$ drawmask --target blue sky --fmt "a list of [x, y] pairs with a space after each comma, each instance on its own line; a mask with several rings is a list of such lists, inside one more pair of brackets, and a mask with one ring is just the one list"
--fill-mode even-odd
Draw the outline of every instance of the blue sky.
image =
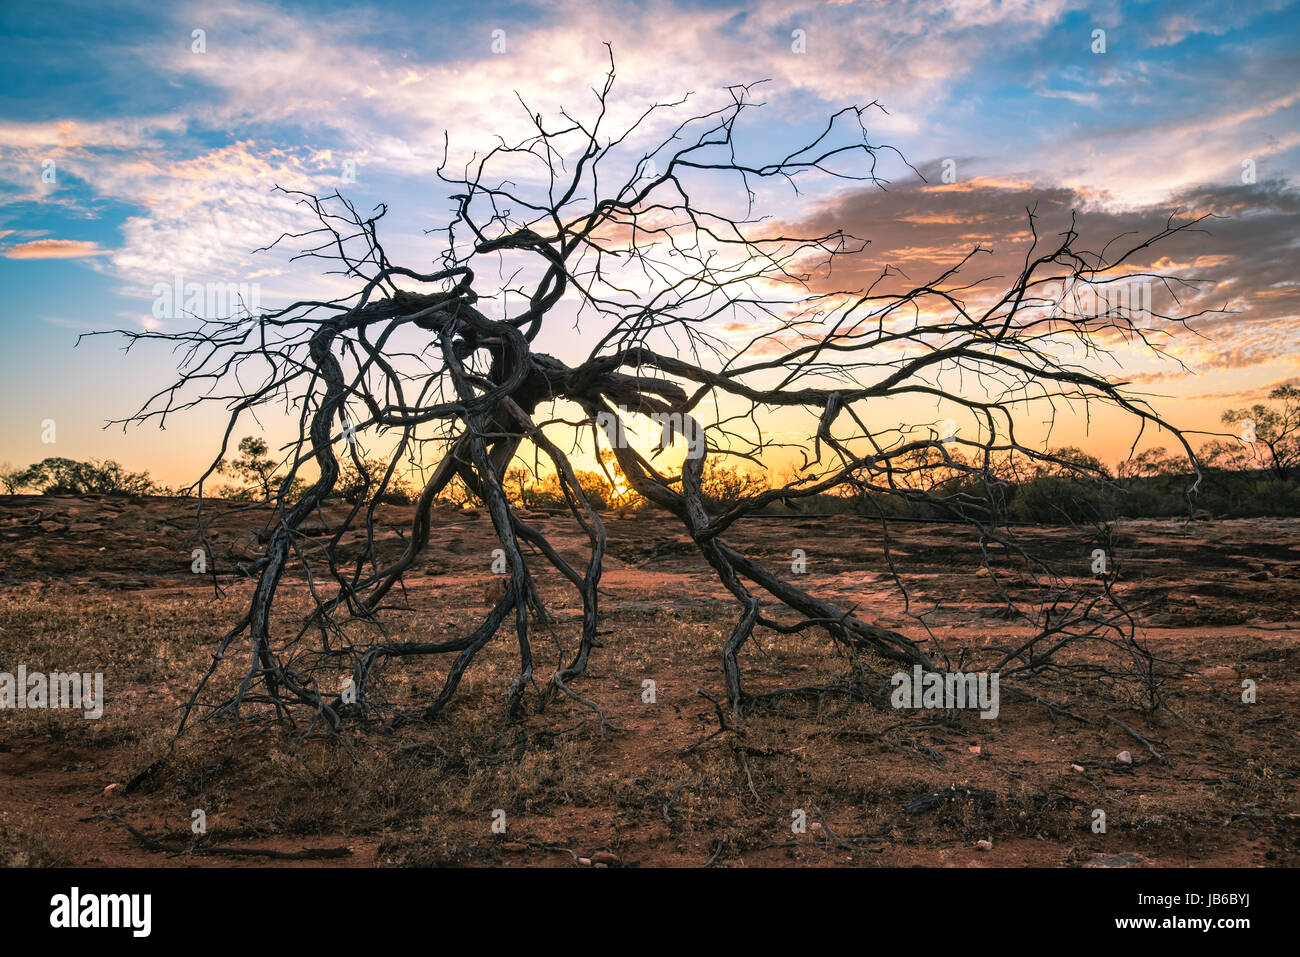
[[[610, 42], [618, 62], [617, 109], [629, 117], [653, 101], [690, 93], [697, 105], [718, 106], [727, 84], [766, 79], [763, 109], [752, 114], [742, 142], [757, 155], [781, 151], [844, 105], [877, 101], [889, 111], [870, 118], [872, 140], [892, 144], [927, 175], [952, 160], [960, 188], [938, 194], [898, 162], [888, 166], [889, 193], [840, 188], [772, 198], [786, 220], [834, 218], [871, 241], [875, 259], [925, 270], [977, 238], [1013, 255], [1026, 203], [1046, 197], [1052, 215], [1084, 210], [1098, 231], [1150, 225], [1172, 210], [1217, 213], [1209, 240], [1170, 249], [1163, 267], [1213, 281], [1187, 308], [1228, 305], [1234, 314], [1206, 321], [1175, 347], [1191, 371], [1136, 370], [1199, 426], [1209, 427], [1225, 404], [1240, 404], [1299, 374], [1295, 176], [1300, 146], [1300, 7], [1293, 3], [1040, 2], [758, 3], [265, 3], [235, 3], [5, 3], [0, 10], [0, 324], [1, 459], [20, 466], [49, 455], [110, 457], [178, 484], [202, 469], [220, 413], [201, 410], [163, 432], [103, 430], [106, 419], [127, 416], [174, 374], [174, 356], [101, 338], [75, 343], [79, 332], [113, 328], [180, 328], [187, 320], [153, 316], [154, 285], [173, 281], [256, 283], [265, 306], [343, 290], [311, 266], [251, 250], [303, 225], [302, 212], [270, 188], [341, 189], [361, 208], [388, 203], [385, 237], [394, 256], [418, 269], [434, 260], [449, 201], [434, 175], [447, 133], [455, 157], [523, 130], [516, 90], [539, 112], [587, 109]], [[581, 346], [558, 329], [545, 347], [560, 356]], [[40, 441], [45, 419], [58, 423], [55, 446]], [[493, 53], [494, 31], [504, 31], [505, 52]], [[794, 31], [803, 31], [806, 53], [792, 50]], [[1109, 454], [1117, 442], [1089, 433]]]

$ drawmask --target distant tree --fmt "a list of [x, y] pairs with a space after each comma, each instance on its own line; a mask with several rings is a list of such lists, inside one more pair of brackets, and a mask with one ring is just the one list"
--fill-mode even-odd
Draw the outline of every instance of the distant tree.
[[273, 495], [272, 479], [277, 469], [276, 463], [269, 457], [267, 444], [263, 439], [252, 436], [246, 436], [239, 441], [237, 448], [240, 454], [238, 458], [229, 463], [223, 461], [217, 465], [217, 472], [231, 472], [252, 487], [247, 489], [237, 489], [232, 497], [252, 497], [252, 493], [259, 493], [263, 497], [268, 499]]
[[443, 487], [442, 492], [437, 497], [437, 501], [444, 505], [449, 504], [455, 507], [462, 508], [481, 505], [481, 500], [465, 483], [458, 474], [449, 479]]
[[1259, 463], [1250, 446], [1237, 441], [1229, 442], [1215, 440], [1204, 443], [1198, 451], [1197, 456], [1199, 461], [1210, 468], [1231, 472], [1242, 472], [1258, 467]]
[[1122, 479], [1152, 478], [1162, 476], [1180, 475], [1186, 473], [1188, 466], [1186, 457], [1170, 456], [1164, 447], [1155, 447], [1134, 455], [1119, 464], [1116, 470], [1116, 477]]
[[[266, 501], [278, 494], [283, 481], [280, 464], [270, 457], [267, 443], [263, 439], [253, 436], [246, 436], [238, 442], [239, 457], [232, 462], [220, 459], [213, 470], [221, 474], [231, 474], [243, 484], [222, 487], [216, 491], [219, 497], [239, 501]], [[301, 495], [309, 484], [295, 475], [290, 485], [288, 495]]]
[[389, 463], [381, 458], [363, 459], [360, 470], [349, 458], [341, 462], [339, 480], [332, 493], [350, 504], [373, 501], [377, 495], [378, 501], [399, 504], [408, 504], [413, 501], [417, 493], [405, 476], [395, 471], [391, 479], [386, 483], [382, 481], [389, 471]]
[[530, 470], [522, 467], [514, 467], [506, 471], [502, 478], [503, 489], [510, 502], [524, 508], [534, 508], [535, 487]]
[[4, 463], [0, 468], [0, 485], [7, 494], [16, 494], [24, 485], [24, 478], [27, 470], [14, 468], [8, 463]]
[[1269, 399], [1280, 403], [1280, 407], [1271, 407], [1260, 402], [1247, 409], [1227, 410], [1222, 417], [1224, 424], [1242, 425], [1241, 441], [1250, 447], [1252, 455], [1277, 477], [1285, 479], [1300, 462], [1300, 389], [1290, 385], [1281, 385], [1270, 392]]
[[1086, 477], [1091, 476], [1110, 479], [1110, 472], [1099, 458], [1073, 446], [1069, 446], [1049, 450], [1034, 466], [1038, 475]]
[[769, 490], [770, 485], [765, 476], [752, 470], [740, 471], [736, 465], [725, 465], [714, 459], [706, 462], [701, 475], [701, 495], [706, 506], [719, 510], [729, 510], [741, 502]]
[[[942, 442], [934, 444], [925, 444], [899, 455], [891, 464], [889, 479], [900, 489], [926, 492], [941, 491], [959, 477], [970, 475], [976, 469], [957, 447]], [[871, 469], [865, 469], [862, 474], [868, 481], [871, 476]]]
[[155, 493], [159, 488], [150, 478], [147, 472], [135, 473], [128, 471], [114, 460], [92, 460], [83, 462], [61, 457], [49, 457], [31, 466], [14, 479], [20, 487], [30, 487], [45, 495], [68, 494], [76, 495], [93, 494], [126, 495]]

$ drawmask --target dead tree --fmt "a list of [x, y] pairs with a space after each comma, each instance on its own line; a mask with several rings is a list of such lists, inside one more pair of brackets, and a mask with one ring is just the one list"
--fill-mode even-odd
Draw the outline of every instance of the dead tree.
[[[428, 718], [447, 705], [473, 658], [511, 621], [520, 665], [505, 694], [507, 712], [516, 715], [530, 686], [586, 702], [573, 687], [597, 644], [606, 531], [555, 432], [608, 444], [629, 484], [653, 506], [676, 517], [736, 602], [734, 626], [720, 651], [726, 691], [736, 710], [758, 701], [743, 685], [740, 655], [757, 628], [790, 635], [821, 628], [860, 661], [867, 698], [888, 664], [933, 668], [947, 659], [922, 624], [912, 636], [874, 622], [871, 609], [846, 610], [796, 585], [727, 542], [729, 530], [765, 506], [824, 494], [889, 495], [932, 501], [977, 530], [983, 547], [1019, 548], [979, 494], [935, 492], [916, 479], [941, 468], [993, 489], [999, 461], [1046, 463], [1082, 475], [1087, 469], [1017, 439], [1017, 413], [1036, 404], [1108, 405], [1186, 440], [1145, 402], [1083, 361], [1118, 343], [1159, 349], [1160, 326], [1181, 319], [1130, 308], [1076, 309], [1067, 290], [1145, 277], [1174, 292], [1178, 281], [1137, 271], [1134, 262], [1147, 248], [1195, 224], [1170, 220], [1152, 235], [1094, 253], [1081, 249], [1074, 224], [1050, 241], [1028, 210], [1033, 237], [1020, 272], [990, 292], [991, 277], [967, 279], [980, 247], [932, 281], [889, 292], [889, 269], [866, 289], [833, 289], [834, 265], [863, 254], [867, 242], [839, 230], [808, 236], [757, 215], [763, 193], [838, 180], [883, 186], [878, 164], [892, 148], [871, 144], [865, 124], [875, 104], [838, 110], [810, 142], [767, 163], [743, 160], [734, 133], [756, 103], [753, 86], [730, 87], [725, 105], [672, 123], [687, 101], [657, 104], [612, 136], [606, 129], [613, 60], [588, 121], [562, 113], [553, 123], [525, 109], [534, 130], [519, 143], [498, 145], [455, 173], [445, 159], [439, 173], [455, 200], [437, 270], [419, 271], [391, 263], [377, 233], [384, 207], [367, 217], [343, 197], [294, 193], [320, 224], [306, 233], [281, 236], [355, 283], [352, 295], [197, 324], [190, 332], [125, 332], [133, 340], [163, 340], [185, 351], [178, 380], [125, 422], [159, 422], [200, 402], [225, 401], [232, 412], [210, 477], [244, 416], [275, 402], [295, 411], [299, 425], [274, 502], [276, 515], [247, 614], [220, 641], [203, 685], [245, 640], [249, 655], [237, 693], [210, 706], [210, 715], [259, 701], [287, 718], [302, 709], [335, 728], [346, 715], [382, 709], [368, 690], [378, 667], [425, 655], [447, 659], [444, 686], [422, 709]], [[383, 614], [428, 544], [435, 500], [455, 478], [483, 502], [508, 563], [508, 588], [476, 628], [448, 641], [392, 641]], [[1121, 675], [1149, 678], [1152, 658], [1136, 640], [1132, 615], [1108, 586], [1072, 595], [1048, 566], [1020, 550], [1040, 586], [1034, 599], [1016, 598], [1039, 628], [997, 662], [1004, 679], [1055, 673], [1066, 650], [1092, 641], [1122, 649], [1135, 663]], [[731, 456], [756, 461], [780, 445], [763, 435], [764, 415], [791, 407], [811, 414], [797, 478], [711, 515], [700, 491], [706, 458]], [[502, 477], [522, 449], [548, 460], [590, 545], [584, 566], [574, 566], [506, 499]], [[535, 562], [552, 565], [582, 599], [582, 629], [551, 675], [534, 680], [533, 631], [547, 614], [534, 583]], [[380, 562], [374, 545], [374, 508], [403, 459], [427, 467], [402, 555]], [[345, 455], [372, 486], [327, 541], [310, 541], [298, 531], [335, 487]], [[871, 406], [909, 394], [951, 404], [970, 420], [958, 432], [880, 425]], [[693, 444], [678, 473], [662, 469], [620, 436], [646, 419]], [[298, 633], [277, 634], [272, 613], [283, 578], [292, 567], [304, 572], [316, 608]], [[591, 351], [574, 365], [533, 349], [544, 326], [575, 324]], [[481, 275], [506, 274], [518, 309], [490, 316]], [[389, 468], [371, 475], [358, 448], [359, 439], [387, 441]], [[344, 531], [363, 528], [368, 544], [345, 567], [337, 547]], [[728, 322], [766, 325], [745, 342], [731, 341], [719, 327]], [[342, 635], [344, 622], [373, 625], [374, 641], [359, 646]], [[745, 209], [712, 210], [698, 197], [724, 190]], [[629, 145], [651, 128], [661, 130], [648, 150]], [[288, 495], [295, 477], [312, 483], [300, 497]], [[352, 698], [337, 691], [341, 675], [350, 675]]]

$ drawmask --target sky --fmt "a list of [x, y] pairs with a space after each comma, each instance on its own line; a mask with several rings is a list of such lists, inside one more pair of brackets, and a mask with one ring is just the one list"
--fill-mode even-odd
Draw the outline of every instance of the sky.
[[[226, 415], [214, 406], [169, 420], [167, 429], [110, 427], [174, 379], [177, 355], [146, 342], [124, 354], [120, 338], [79, 334], [114, 329], [178, 331], [193, 321], [157, 308], [159, 290], [180, 281], [240, 285], [264, 308], [348, 291], [316, 263], [257, 249], [306, 225], [305, 212], [273, 187], [344, 194], [363, 210], [386, 203], [383, 238], [392, 258], [419, 270], [435, 263], [452, 201], [434, 173], [445, 152], [459, 158], [528, 129], [516, 93], [535, 111], [588, 110], [612, 46], [617, 66], [614, 120], [688, 93], [695, 106], [721, 106], [728, 85], [762, 80], [763, 109], [747, 114], [742, 144], [757, 155], [781, 155], [842, 106], [880, 104], [867, 118], [871, 139], [897, 148], [910, 164], [889, 164], [887, 189], [847, 182], [777, 199], [781, 220], [840, 229], [871, 240], [855, 274], [864, 283], [886, 263], [914, 277], [933, 275], [977, 244], [990, 247], [990, 273], [1023, 258], [1027, 207], [1036, 205], [1045, 232], [1057, 232], [1074, 212], [1089, 238], [1159, 227], [1170, 215], [1211, 215], [1203, 232], [1180, 237], [1148, 261], [1166, 273], [1203, 281], [1178, 306], [1189, 316], [1212, 308], [1169, 342], [1170, 363], [1120, 355], [1116, 367], [1182, 428], [1216, 431], [1222, 410], [1259, 401], [1277, 384], [1300, 381], [1300, 192], [1300, 3], [928, 1], [924, 2], [659, 2], [291, 3], [7, 2], [0, 6], [0, 359], [0, 462], [23, 466], [49, 456], [110, 458], [173, 485], [189, 484], [211, 461]], [[1058, 422], [1051, 442], [1083, 446], [1113, 464], [1133, 440], [1131, 425], [1103, 414]], [[562, 358], [584, 355], [582, 336], [560, 323], [538, 346]]]

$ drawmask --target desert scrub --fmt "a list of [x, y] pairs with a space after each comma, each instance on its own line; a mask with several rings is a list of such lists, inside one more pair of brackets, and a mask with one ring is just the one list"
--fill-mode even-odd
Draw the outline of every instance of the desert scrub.
[[66, 855], [55, 847], [43, 836], [19, 826], [5, 814], [0, 814], [0, 866], [21, 868], [65, 866], [68, 862]]

